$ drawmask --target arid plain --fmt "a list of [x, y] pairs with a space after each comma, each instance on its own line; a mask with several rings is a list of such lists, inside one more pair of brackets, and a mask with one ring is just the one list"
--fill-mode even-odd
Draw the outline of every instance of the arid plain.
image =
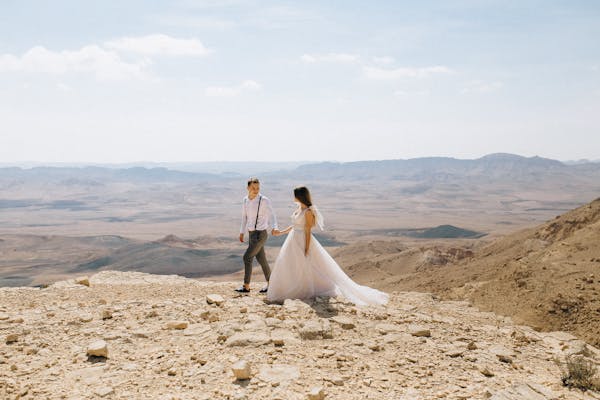
[[[236, 171], [211, 173], [176, 171], [163, 168], [4, 168], [0, 169], [0, 281], [2, 286], [46, 284], [78, 274], [110, 269], [127, 270], [201, 277], [229, 274], [241, 270], [240, 257], [245, 247], [237, 239], [246, 177], [240, 164]], [[461, 247], [475, 247], [506, 234], [538, 224], [594, 199], [600, 192], [600, 165], [595, 163], [571, 166], [552, 160], [497, 154], [474, 160], [440, 158], [352, 163], [324, 163], [280, 168], [276, 165], [265, 165], [261, 176], [263, 193], [272, 198], [280, 226], [286, 226], [293, 208], [292, 188], [302, 184], [308, 185], [326, 220], [326, 230], [319, 235], [324, 245], [344, 251], [344, 246], [382, 240], [396, 240], [406, 247], [418, 248], [458, 241]], [[268, 257], [273, 261], [283, 238], [270, 237]], [[257, 174], [258, 166], [252, 165], [252, 173]]]

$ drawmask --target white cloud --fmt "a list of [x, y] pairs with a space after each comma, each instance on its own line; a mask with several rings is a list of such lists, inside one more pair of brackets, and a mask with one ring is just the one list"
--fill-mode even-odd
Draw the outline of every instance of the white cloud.
[[[0, 72], [44, 73], [54, 75], [62, 75], [70, 73], [91, 73], [99, 80], [149, 79], [151, 75], [149, 67], [152, 63], [151, 56], [167, 55], [172, 56], [204, 56], [210, 52], [198, 39], [180, 39], [161, 34], [139, 37], [126, 37], [107, 42], [102, 46], [94, 44], [87, 45], [77, 50], [69, 50], [53, 51], [41, 46], [35, 46], [21, 55], [7, 54], [0, 54]], [[139, 57], [126, 61], [122, 57], [121, 52], [133, 53]]]
[[389, 65], [394, 63], [395, 59], [392, 57], [387, 56], [384, 56], [380, 57], [373, 57], [373, 61], [375, 64], [382, 65]]
[[308, 64], [317, 63], [345, 63], [349, 64], [358, 62], [360, 58], [359, 56], [354, 54], [340, 53], [328, 53], [326, 54], [305, 54], [301, 56], [301, 61]]
[[500, 89], [504, 86], [502, 82], [495, 81], [493, 82], [488, 82], [479, 80], [475, 80], [467, 83], [466, 85], [461, 91], [462, 94], [475, 93], [487, 93], [495, 91]]
[[260, 84], [255, 81], [251, 80], [247, 80], [243, 82], [241, 86], [243, 90], [259, 90], [262, 88]]
[[117, 80], [134, 78], [139, 79], [148, 77], [146, 69], [149, 64], [149, 60], [140, 60], [136, 62], [124, 62], [116, 52], [94, 45], [89, 45], [76, 50], [51, 51], [42, 46], [35, 46], [20, 56], [9, 54], [0, 55], [0, 71], [11, 72], [44, 73], [58, 75], [74, 72], [92, 73], [98, 80]]
[[393, 80], [426, 78], [438, 74], [450, 74], [454, 72], [451, 69], [445, 66], [441, 66], [418, 67], [403, 67], [391, 69], [387, 69], [378, 67], [364, 67], [363, 70], [368, 79], [379, 80]]
[[262, 89], [261, 85], [255, 81], [251, 80], [247, 80], [236, 86], [224, 87], [213, 86], [205, 88], [205, 95], [211, 97], [235, 97], [240, 95], [244, 92], [249, 91], [256, 91]]
[[104, 43], [106, 47], [115, 50], [140, 54], [148, 56], [158, 55], [179, 56], [204, 56], [210, 53], [210, 50], [205, 47], [198, 39], [183, 39], [175, 38], [162, 34], [153, 34], [140, 37], [125, 37], [110, 41]]

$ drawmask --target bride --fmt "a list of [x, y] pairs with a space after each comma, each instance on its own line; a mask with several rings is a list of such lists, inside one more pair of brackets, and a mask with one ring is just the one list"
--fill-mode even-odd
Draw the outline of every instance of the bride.
[[300, 205], [292, 215], [292, 225], [284, 230], [276, 232], [277, 235], [288, 234], [275, 263], [270, 279], [267, 294], [267, 300], [271, 302], [282, 302], [286, 299], [307, 299], [319, 296], [333, 297], [341, 295], [357, 305], [384, 304], [388, 301], [388, 294], [369, 287], [359, 285], [349, 278], [335, 261], [312, 235], [311, 231], [316, 224], [323, 230], [323, 219], [316, 207], [312, 205], [310, 193], [306, 187], [296, 187], [294, 191], [295, 202]]

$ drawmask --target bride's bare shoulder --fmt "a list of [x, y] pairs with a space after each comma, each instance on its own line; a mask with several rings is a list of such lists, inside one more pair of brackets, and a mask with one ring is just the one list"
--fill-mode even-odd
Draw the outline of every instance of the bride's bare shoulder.
[[309, 208], [305, 210], [305, 215], [308, 221], [314, 221], [315, 216], [314, 215], [313, 211]]

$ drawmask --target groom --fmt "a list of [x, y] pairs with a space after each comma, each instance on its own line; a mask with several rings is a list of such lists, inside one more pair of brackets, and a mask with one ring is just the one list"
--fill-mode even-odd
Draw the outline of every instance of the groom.
[[256, 178], [250, 178], [247, 183], [248, 195], [243, 199], [242, 210], [242, 221], [239, 238], [240, 242], [244, 242], [244, 235], [246, 230], [249, 231], [249, 242], [248, 247], [243, 257], [245, 268], [244, 285], [234, 291], [242, 293], [246, 293], [250, 292], [250, 283], [252, 272], [252, 267], [254, 256], [261, 266], [268, 285], [259, 291], [266, 294], [271, 272], [265, 253], [264, 247], [268, 236], [267, 229], [270, 228], [273, 235], [277, 235], [278, 233], [276, 217], [273, 211], [270, 199], [260, 193], [260, 181]]

